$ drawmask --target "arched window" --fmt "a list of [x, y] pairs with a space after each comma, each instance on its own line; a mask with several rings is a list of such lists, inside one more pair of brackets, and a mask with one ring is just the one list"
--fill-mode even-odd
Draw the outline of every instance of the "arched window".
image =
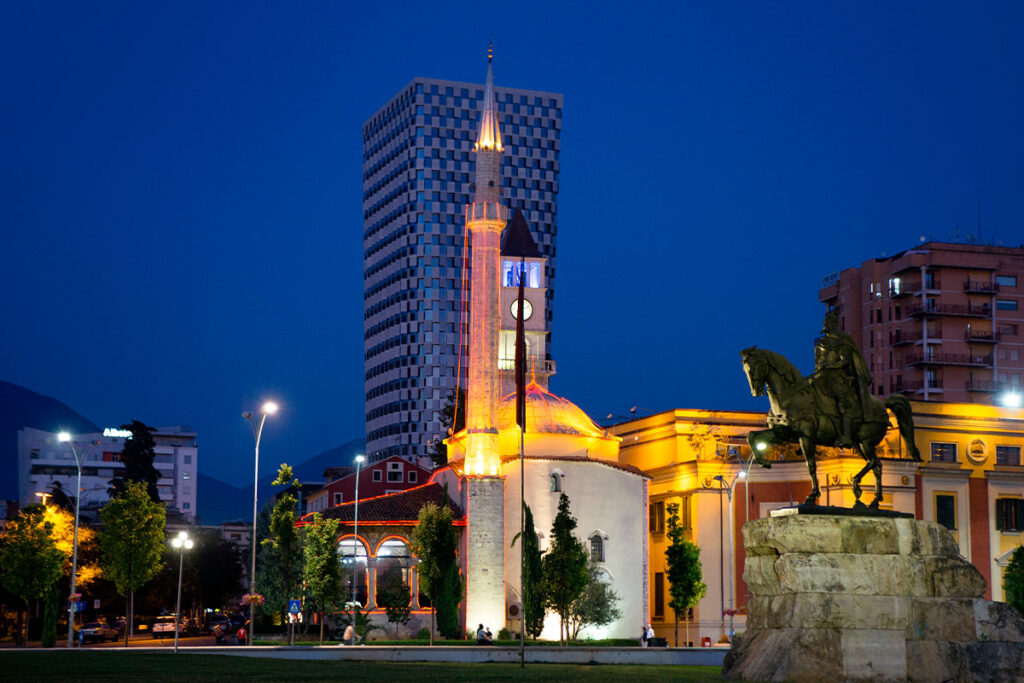
[[557, 472], [552, 472], [550, 475], [550, 488], [551, 492], [562, 492], [561, 481], [561, 475]]
[[397, 601], [407, 606], [410, 595], [409, 583], [410, 579], [411, 553], [409, 545], [400, 538], [390, 538], [381, 543], [377, 551], [376, 576], [376, 588], [377, 604], [381, 605], [390, 600], [390, 596], [396, 596]]
[[590, 560], [593, 562], [604, 562], [605, 556], [604, 540], [599, 534], [593, 534], [590, 539]]
[[367, 606], [368, 594], [367, 549], [362, 541], [352, 536], [339, 540], [337, 551], [341, 565], [344, 602], [350, 601], [353, 591], [353, 584], [357, 602], [362, 606]]

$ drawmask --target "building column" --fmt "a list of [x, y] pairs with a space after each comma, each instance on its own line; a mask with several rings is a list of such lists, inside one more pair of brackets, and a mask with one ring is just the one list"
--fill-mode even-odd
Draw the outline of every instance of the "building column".
[[419, 577], [417, 568], [414, 566], [410, 566], [409, 575], [410, 601], [411, 609], [418, 610], [420, 606], [418, 598], [419, 590], [418, 585]]
[[367, 602], [366, 609], [377, 609], [376, 600], [376, 557], [367, 559]]

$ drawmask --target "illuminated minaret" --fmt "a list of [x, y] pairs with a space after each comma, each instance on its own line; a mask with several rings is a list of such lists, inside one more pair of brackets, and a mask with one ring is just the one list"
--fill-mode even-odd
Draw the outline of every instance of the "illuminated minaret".
[[507, 220], [507, 211], [500, 201], [500, 168], [502, 148], [489, 49], [487, 77], [476, 145], [475, 189], [472, 203], [466, 207], [466, 221], [471, 237], [470, 326], [466, 411], [466, 451], [463, 471], [467, 479], [467, 537], [466, 554], [467, 598], [466, 610], [467, 628], [475, 630], [479, 624], [498, 629], [505, 625], [504, 550], [504, 484], [500, 474], [498, 415], [500, 388], [498, 349], [500, 321], [500, 237]]

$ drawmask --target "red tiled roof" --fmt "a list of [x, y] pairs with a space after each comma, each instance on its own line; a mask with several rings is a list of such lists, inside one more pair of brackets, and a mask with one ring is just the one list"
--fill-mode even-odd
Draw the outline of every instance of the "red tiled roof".
[[[359, 500], [358, 520], [360, 524], [374, 524], [413, 525], [417, 523], [420, 509], [429, 502], [438, 505], [448, 504], [452, 509], [455, 523], [465, 523], [464, 514], [458, 506], [450, 500], [442, 486], [436, 483], [428, 483], [423, 485], [400, 492]], [[320, 516], [329, 519], [337, 519], [344, 525], [353, 524], [355, 501], [319, 511]], [[303, 516], [300, 523], [309, 523], [312, 519], [312, 513]]]

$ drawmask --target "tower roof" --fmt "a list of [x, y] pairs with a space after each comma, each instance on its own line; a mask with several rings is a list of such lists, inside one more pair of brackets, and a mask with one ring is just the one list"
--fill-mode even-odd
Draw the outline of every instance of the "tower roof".
[[516, 209], [512, 218], [502, 235], [501, 246], [501, 255], [529, 258], [538, 258], [542, 256], [534, 239], [525, 218], [520, 210]]
[[492, 64], [492, 48], [489, 47], [488, 56], [488, 67], [477, 140], [474, 147], [475, 151], [490, 150], [501, 152], [503, 148], [502, 144], [497, 112], [496, 97], [494, 91]]

